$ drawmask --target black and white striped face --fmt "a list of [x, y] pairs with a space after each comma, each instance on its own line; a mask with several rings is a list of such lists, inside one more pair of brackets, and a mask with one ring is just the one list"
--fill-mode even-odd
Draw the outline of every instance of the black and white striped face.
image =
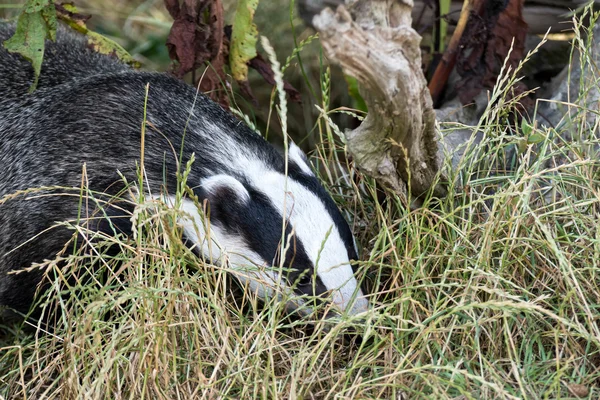
[[294, 145], [289, 150], [289, 177], [269, 167], [261, 161], [240, 155], [244, 159], [238, 163], [243, 169], [232, 168], [231, 173], [214, 175], [203, 179], [196, 191], [199, 198], [208, 202], [210, 223], [203, 222], [195, 204], [190, 201], [184, 203], [184, 211], [196, 221], [182, 221], [186, 236], [198, 245], [205, 256], [211, 257], [213, 262], [228, 262], [235, 271], [238, 278], [261, 296], [271, 296], [279, 288], [297, 298], [288, 304], [306, 314], [312, 312], [311, 307], [305, 307], [306, 299], [322, 301], [331, 306], [331, 310], [355, 314], [367, 310], [368, 304], [355, 278], [350, 262], [357, 257], [355, 244], [349, 227], [334, 203], [312, 173], [304, 155], [298, 147]]

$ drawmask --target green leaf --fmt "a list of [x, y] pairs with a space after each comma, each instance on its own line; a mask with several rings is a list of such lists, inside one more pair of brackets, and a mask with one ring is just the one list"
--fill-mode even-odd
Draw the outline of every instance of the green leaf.
[[517, 145], [518, 153], [521, 154], [525, 153], [526, 149], [527, 151], [528, 144], [526, 139], [522, 138], [517, 141]]
[[230, 50], [230, 64], [232, 75], [236, 81], [247, 81], [248, 69], [247, 62], [256, 57], [256, 44], [258, 36], [258, 30], [256, 26], [253, 22], [254, 13], [258, 5], [258, 0], [238, 0], [232, 31]]
[[94, 31], [88, 30], [86, 34], [88, 37], [88, 44], [96, 51], [103, 54], [114, 55], [121, 60], [135, 67], [139, 67], [140, 63], [136, 60], [121, 46], [117, 43], [110, 39]]
[[56, 28], [57, 24], [55, 7], [51, 0], [28, 0], [25, 4], [19, 16], [15, 33], [12, 37], [4, 42], [5, 48], [10, 52], [19, 54], [30, 62], [34, 70], [34, 80], [29, 91], [32, 92], [37, 86], [44, 54], [46, 38], [56, 40]]
[[527, 139], [528, 144], [534, 144], [541, 143], [543, 140], [544, 142], [545, 137], [543, 134], [539, 133], [535, 133], [530, 135], [529, 135]]
[[521, 130], [524, 136], [528, 136], [532, 131], [533, 127], [524, 119], [522, 119], [521, 124]]

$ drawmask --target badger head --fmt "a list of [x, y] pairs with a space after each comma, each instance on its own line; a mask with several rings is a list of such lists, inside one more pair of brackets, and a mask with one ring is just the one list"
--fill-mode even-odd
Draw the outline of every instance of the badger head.
[[186, 237], [196, 245], [202, 254], [213, 262], [227, 263], [238, 278], [261, 297], [271, 296], [276, 293], [287, 292], [286, 298], [296, 298], [287, 304], [289, 308], [297, 309], [304, 314], [312, 313], [313, 309], [306, 300], [325, 302], [324, 309], [330, 312], [354, 314], [367, 310], [368, 304], [354, 275], [351, 260], [357, 259], [357, 249], [349, 227], [333, 201], [320, 184], [310, 168], [305, 156], [297, 146], [292, 145], [288, 153], [289, 171], [287, 176], [255, 158], [238, 154], [236, 165], [225, 173], [217, 173], [204, 178], [194, 190], [201, 203], [206, 204], [208, 212], [199, 211], [199, 202], [183, 201], [183, 212], [188, 218], [181, 221]]

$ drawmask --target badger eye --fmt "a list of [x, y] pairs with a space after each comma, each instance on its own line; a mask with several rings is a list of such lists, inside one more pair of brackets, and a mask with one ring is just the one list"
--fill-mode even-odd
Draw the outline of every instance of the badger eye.
[[298, 284], [301, 286], [306, 286], [311, 285], [312, 281], [309, 273], [305, 273], [301, 275], [298, 280]]

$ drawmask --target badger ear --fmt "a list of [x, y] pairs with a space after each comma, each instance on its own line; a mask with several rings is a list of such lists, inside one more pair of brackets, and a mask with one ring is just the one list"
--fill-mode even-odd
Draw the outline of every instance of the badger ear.
[[312, 169], [310, 165], [307, 157], [303, 151], [294, 143], [290, 142], [291, 144], [288, 149], [288, 154], [289, 160], [293, 161], [301, 169], [303, 173], [310, 175], [314, 175]]
[[218, 174], [201, 180], [200, 186], [205, 198], [212, 202], [217, 202], [221, 203], [234, 202], [245, 204], [250, 201], [250, 194], [244, 185], [238, 180], [230, 175], [222, 174]]

